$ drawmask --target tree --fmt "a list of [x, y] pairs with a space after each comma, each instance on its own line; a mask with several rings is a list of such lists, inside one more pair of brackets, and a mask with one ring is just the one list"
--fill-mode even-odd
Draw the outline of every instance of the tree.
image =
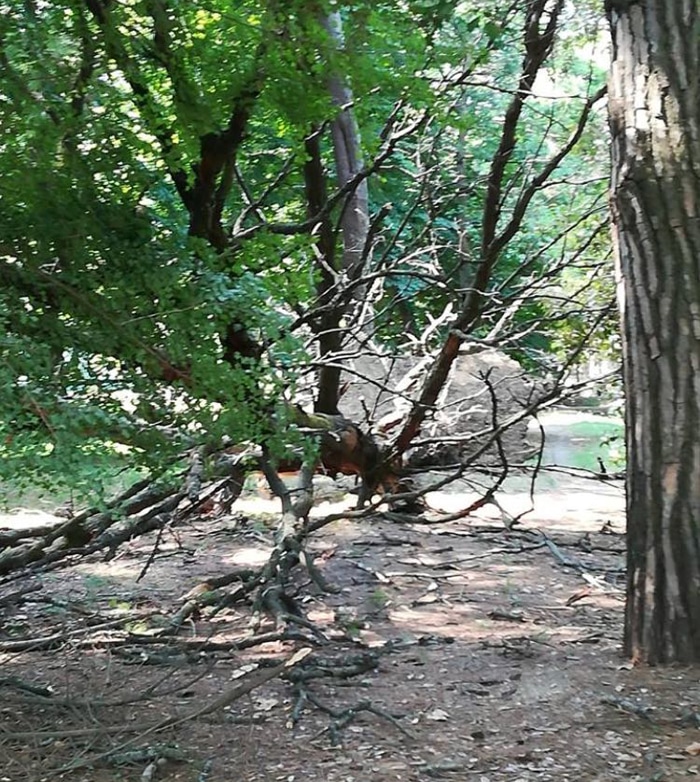
[[697, 34], [700, 17], [697, 3], [680, 0], [608, 0], [606, 7], [612, 32], [613, 48], [609, 108], [613, 165], [611, 198], [621, 309], [627, 413], [627, 454], [628, 573], [624, 649], [633, 659], [652, 663], [700, 661], [700, 271], [698, 258], [700, 253], [700, 41]]
[[[0, 21], [0, 114], [5, 130], [0, 147], [0, 270], [6, 329], [0, 340], [1, 475], [40, 477], [52, 466], [69, 470], [78, 458], [118, 445], [151, 470], [188, 470], [182, 454], [196, 455], [188, 496], [197, 497], [201, 462], [233, 445], [314, 461], [317, 430], [334, 425], [340, 375], [355, 353], [379, 348], [371, 359], [420, 352], [436, 369], [402, 397], [410, 403], [383, 453], [355, 426], [347, 454], [332, 454], [332, 462], [375, 480], [393, 471], [435, 409], [442, 384], [461, 348], [505, 347], [527, 357], [552, 379], [550, 400], [588, 333], [607, 315], [608, 302], [587, 297], [605, 254], [591, 241], [604, 227], [600, 176], [578, 178], [566, 159], [591, 140], [588, 128], [599, 93], [596, 71], [578, 60], [563, 0], [519, 0], [501, 8], [486, 0], [455, 3], [319, 3], [252, 0], [235, 6], [219, 0], [204, 9], [184, 3], [61, 0], [46, 6], [16, 1]], [[564, 322], [575, 337], [562, 358], [544, 352]], [[557, 72], [567, 74], [556, 95], [542, 95], [537, 82], [555, 83]], [[294, 407], [300, 401], [321, 411], [312, 419]], [[567, 60], [561, 68], [552, 57], [560, 43]], [[488, 427], [492, 443], [505, 424], [499, 421]], [[460, 469], [480, 455], [480, 446], [468, 453]], [[330, 447], [344, 440], [319, 436]]]

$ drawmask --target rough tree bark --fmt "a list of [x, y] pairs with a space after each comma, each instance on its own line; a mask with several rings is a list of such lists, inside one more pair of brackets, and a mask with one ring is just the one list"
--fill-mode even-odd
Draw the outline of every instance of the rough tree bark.
[[690, 0], [606, 0], [613, 42], [609, 113], [612, 142], [611, 200], [621, 311], [627, 410], [627, 459], [628, 578], [624, 649], [634, 660], [651, 664], [675, 661], [700, 661], [700, 220], [700, 49], [698, 4]]

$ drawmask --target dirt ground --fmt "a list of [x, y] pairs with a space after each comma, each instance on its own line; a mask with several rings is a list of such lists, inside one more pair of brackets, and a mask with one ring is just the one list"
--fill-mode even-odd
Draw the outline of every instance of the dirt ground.
[[[315, 678], [284, 680], [278, 676], [233, 700], [237, 688], [292, 654], [292, 642], [272, 640], [249, 651], [239, 641], [251, 633], [251, 612], [239, 605], [205, 610], [165, 646], [158, 634], [190, 588], [237, 565], [261, 563], [270, 549], [278, 505], [250, 491], [225, 518], [207, 517], [164, 534], [145, 577], [137, 579], [154, 547], [154, 534], [134, 540], [109, 561], [99, 557], [22, 581], [8, 581], [0, 586], [0, 781], [78, 780], [89, 782], [180, 780], [190, 782], [255, 782], [473, 780], [477, 782], [679, 780], [700, 774], [700, 685], [696, 668], [632, 669], [620, 654], [624, 581], [623, 499], [619, 484], [568, 479], [542, 489], [533, 508], [510, 532], [503, 521], [530, 507], [525, 482], [512, 482], [499, 502], [470, 517], [444, 522], [436, 511], [456, 513], [474, 497], [466, 482], [427, 496], [432, 509], [421, 523], [377, 517], [333, 522], [313, 535], [308, 550], [337, 593], [322, 594], [300, 567], [297, 601], [318, 631], [298, 627], [315, 641], [310, 656], [293, 671], [316, 670]], [[337, 489], [319, 500], [317, 516], [348, 505]], [[12, 592], [31, 585], [38, 589], [17, 600], [3, 600]], [[275, 631], [265, 617], [259, 631]], [[157, 732], [151, 729], [169, 718], [170, 724]]]

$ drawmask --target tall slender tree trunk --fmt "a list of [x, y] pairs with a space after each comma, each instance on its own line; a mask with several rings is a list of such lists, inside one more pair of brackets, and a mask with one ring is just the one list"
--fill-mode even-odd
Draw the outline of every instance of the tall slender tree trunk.
[[[332, 249], [334, 237], [330, 238], [331, 253], [324, 256], [325, 266], [320, 269], [319, 303], [324, 304], [328, 294], [336, 290], [336, 279], [328, 273], [330, 269], [344, 273], [348, 280], [358, 280], [362, 274], [366, 263], [365, 250], [369, 227], [367, 181], [362, 180], [343, 203], [339, 223], [342, 233], [342, 254], [336, 263]], [[363, 167], [359, 130], [352, 107], [353, 96], [350, 86], [340, 73], [331, 72], [328, 82], [328, 89], [333, 102], [340, 109], [330, 125], [337, 186], [342, 188], [354, 179]], [[363, 301], [366, 295], [365, 287], [357, 284], [350, 301], [326, 313], [320, 323], [319, 346], [322, 365], [319, 376], [319, 390], [314, 408], [319, 412], [334, 413], [338, 412], [341, 372], [339, 362], [332, 357], [339, 352], [348, 336], [341, 324], [349, 306]], [[323, 18], [323, 23], [335, 47], [341, 49], [345, 46], [340, 12], [332, 12]], [[319, 245], [329, 244], [322, 234]]]
[[[316, 267], [318, 304], [325, 309], [315, 325], [319, 354], [321, 358], [327, 357], [339, 352], [341, 346], [340, 313], [338, 309], [330, 306], [334, 295], [338, 272], [335, 246], [336, 240], [330, 215], [325, 215], [316, 229], [317, 239], [316, 249], [318, 253]], [[327, 179], [323, 164], [320, 137], [318, 133], [314, 133], [305, 143], [307, 158], [304, 169], [307, 210], [310, 217], [319, 214], [327, 203]], [[338, 364], [323, 364], [319, 373], [319, 386], [315, 404], [315, 411], [331, 414], [337, 413], [340, 372]]]
[[621, 309], [627, 412], [627, 454], [628, 573], [624, 649], [635, 660], [652, 664], [675, 661], [700, 661], [700, 84], [700, 20], [697, 0], [607, 0], [606, 7], [611, 27], [613, 46], [609, 109], [613, 166], [611, 198]]
[[[342, 187], [349, 182], [362, 170], [363, 164], [359, 129], [352, 106], [353, 96], [349, 85], [339, 74], [333, 73], [329, 79], [329, 90], [334, 103], [341, 109], [331, 124], [331, 130], [338, 187]], [[342, 266], [352, 280], [362, 273], [365, 261], [364, 252], [369, 228], [368, 181], [363, 179], [356, 187], [344, 205], [341, 221], [343, 236], [343, 253]], [[340, 12], [332, 12], [324, 19], [324, 24], [336, 46], [341, 50], [345, 45]]]

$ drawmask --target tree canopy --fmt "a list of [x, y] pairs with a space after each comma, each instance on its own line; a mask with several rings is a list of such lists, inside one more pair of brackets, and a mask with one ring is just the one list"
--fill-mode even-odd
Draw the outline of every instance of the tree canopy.
[[348, 366], [358, 334], [388, 352], [437, 353], [437, 366], [396, 439], [402, 450], [411, 442], [460, 343], [500, 345], [543, 376], [560, 377], [593, 325], [606, 322], [611, 300], [606, 241], [605, 166], [599, 104], [604, 76], [595, 54], [600, 42], [599, 9], [575, 9], [562, 2], [408, 2], [404, 3], [210, 2], [205, 8], [181, 1], [6, 2], [1, 22], [0, 269], [5, 327], [0, 347], [3, 471], [36, 479], [55, 469], [65, 475], [82, 455], [123, 445], [137, 462], [161, 466], [185, 446], [257, 442], [281, 451], [295, 440], [292, 402], [312, 403], [325, 414], [342, 410], [341, 370]]

